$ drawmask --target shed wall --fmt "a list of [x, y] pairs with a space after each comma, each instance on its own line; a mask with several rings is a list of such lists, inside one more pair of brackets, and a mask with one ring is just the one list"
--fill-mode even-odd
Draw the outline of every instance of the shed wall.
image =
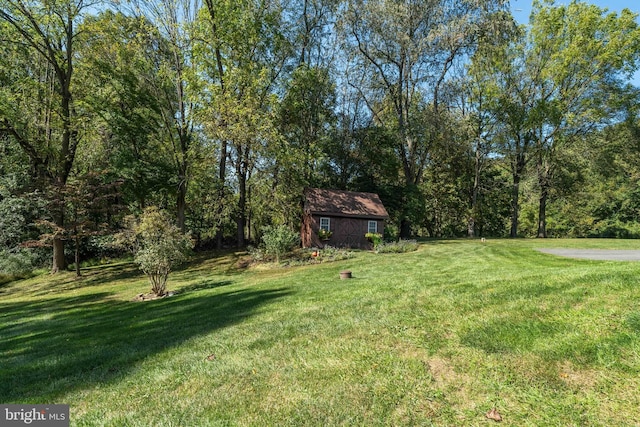
[[[366, 239], [365, 235], [368, 231], [368, 222], [375, 219], [343, 217], [329, 216], [331, 215], [306, 214], [303, 219], [301, 236], [303, 247], [323, 247], [326, 245], [337, 247], [364, 249], [372, 249], [371, 243]], [[321, 217], [326, 218], [330, 218], [330, 230], [333, 234], [328, 240], [320, 241], [317, 234], [319, 227]], [[384, 234], [384, 220], [376, 220], [378, 227], [378, 233]]]

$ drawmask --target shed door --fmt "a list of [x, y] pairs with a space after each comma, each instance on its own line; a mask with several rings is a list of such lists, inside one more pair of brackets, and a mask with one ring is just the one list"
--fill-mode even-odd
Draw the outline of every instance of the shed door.
[[364, 237], [365, 231], [363, 231], [363, 222], [362, 220], [346, 218], [340, 218], [336, 227], [336, 235], [335, 242], [341, 246], [356, 248], [360, 248], [366, 245], [366, 240]]

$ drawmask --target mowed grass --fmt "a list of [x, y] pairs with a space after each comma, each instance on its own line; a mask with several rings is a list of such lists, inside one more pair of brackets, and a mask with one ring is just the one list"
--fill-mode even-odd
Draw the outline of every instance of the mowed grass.
[[[539, 253], [535, 247], [562, 247], [640, 249], [640, 241], [586, 240], [490, 240], [485, 242], [461, 240], [424, 242], [418, 251], [405, 254], [376, 254], [359, 251], [355, 258], [339, 262], [290, 268], [239, 268], [239, 254], [200, 258], [171, 276], [169, 286], [177, 295], [157, 301], [133, 302], [135, 295], [149, 291], [146, 279], [129, 263], [85, 269], [83, 278], [75, 279], [72, 273], [39, 277], [0, 286], [0, 403], [70, 403], [72, 426], [349, 425], [488, 425], [485, 413], [495, 406], [503, 417], [503, 425], [567, 426], [640, 425], [640, 263], [576, 260]], [[339, 280], [340, 270], [352, 269], [354, 279]]]

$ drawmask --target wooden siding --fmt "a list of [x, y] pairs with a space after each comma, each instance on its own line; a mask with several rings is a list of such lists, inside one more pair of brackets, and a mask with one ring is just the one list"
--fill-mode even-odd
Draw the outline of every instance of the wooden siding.
[[[301, 237], [303, 247], [314, 247], [321, 248], [326, 245], [336, 247], [344, 248], [367, 249], [372, 249], [371, 243], [366, 239], [365, 235], [368, 231], [368, 223], [371, 219], [366, 219], [343, 217], [333, 217], [326, 215], [304, 215]], [[327, 217], [331, 218], [330, 225], [330, 231], [334, 234], [327, 240], [321, 241], [318, 236], [320, 217]], [[378, 226], [378, 233], [384, 234], [384, 220], [377, 220]]]

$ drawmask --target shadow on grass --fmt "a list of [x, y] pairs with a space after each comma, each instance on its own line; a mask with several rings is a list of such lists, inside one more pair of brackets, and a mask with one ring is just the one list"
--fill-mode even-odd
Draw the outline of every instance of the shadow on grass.
[[86, 269], [82, 271], [83, 276], [82, 277], [81, 287], [102, 285], [108, 283], [118, 282], [144, 276], [142, 271], [132, 262], [125, 262], [101, 267]]
[[176, 291], [176, 294], [181, 294], [199, 291], [203, 290], [212, 289], [233, 284], [235, 282], [227, 280], [223, 281], [209, 280], [205, 280], [191, 285], [181, 287], [180, 289]]
[[206, 282], [191, 289], [192, 293], [181, 293], [166, 299], [138, 303], [108, 299], [110, 293], [100, 293], [77, 297], [59, 297], [34, 302], [0, 303], [0, 403], [17, 402], [56, 401], [56, 397], [78, 388], [88, 388], [124, 375], [153, 354], [177, 346], [190, 339], [242, 321], [256, 312], [261, 306], [290, 294], [287, 289], [259, 290], [244, 290], [198, 293], [193, 290], [217, 288], [227, 283]]
[[145, 277], [143, 274], [133, 263], [118, 263], [105, 266], [92, 267], [83, 269], [81, 277], [76, 277], [74, 272], [67, 271], [52, 275], [48, 273], [43, 273], [33, 276], [28, 287], [22, 286], [20, 278], [8, 284], [4, 290], [0, 284], [0, 295], [9, 295], [14, 294], [22, 296], [26, 295], [37, 298], [45, 298], [55, 295], [65, 294], [70, 291], [92, 287], [96, 287], [124, 281], [139, 280]]

